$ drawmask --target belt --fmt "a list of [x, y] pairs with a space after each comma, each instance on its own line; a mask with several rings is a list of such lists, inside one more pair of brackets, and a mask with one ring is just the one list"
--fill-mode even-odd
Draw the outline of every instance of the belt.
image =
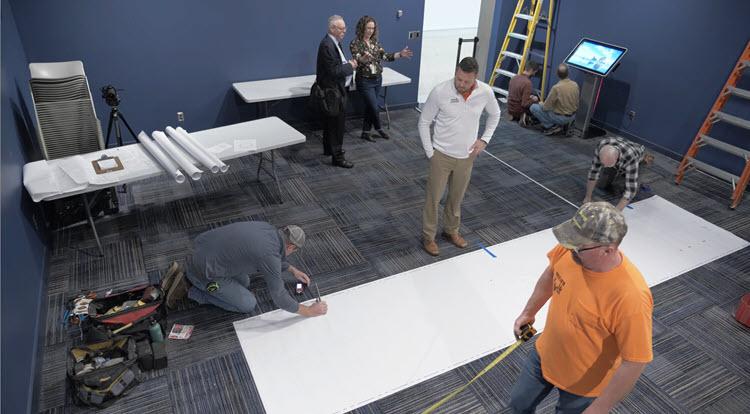
[[562, 114], [555, 112], [556, 115], [567, 117], [573, 116], [575, 114]]

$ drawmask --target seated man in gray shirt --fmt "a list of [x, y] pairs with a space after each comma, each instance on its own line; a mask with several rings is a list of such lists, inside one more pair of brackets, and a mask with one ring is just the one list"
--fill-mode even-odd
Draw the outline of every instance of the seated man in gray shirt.
[[176, 299], [186, 296], [200, 304], [211, 304], [231, 312], [250, 313], [257, 305], [256, 297], [248, 288], [251, 273], [262, 273], [272, 300], [281, 309], [304, 316], [318, 316], [327, 313], [327, 303], [318, 302], [308, 306], [299, 304], [285, 288], [282, 276], [282, 271], [289, 271], [298, 281], [309, 284], [310, 280], [306, 274], [288, 263], [285, 258], [304, 245], [305, 235], [303, 230], [297, 226], [292, 225], [279, 229], [266, 222], [252, 221], [235, 223], [201, 233], [195, 240], [193, 257], [186, 272], [187, 279], [177, 276], [167, 294], [167, 306], [172, 307]]

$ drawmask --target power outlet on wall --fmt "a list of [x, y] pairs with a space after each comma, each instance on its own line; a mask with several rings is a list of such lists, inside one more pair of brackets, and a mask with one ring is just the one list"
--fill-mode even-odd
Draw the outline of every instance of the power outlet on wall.
[[408, 39], [414, 39], [419, 38], [421, 34], [420, 31], [409, 31], [408, 34]]
[[629, 110], [627, 114], [630, 121], [633, 121], [635, 119], [636, 115], [636, 111], [632, 110]]
[[182, 112], [177, 112], [177, 119], [179, 123], [184, 122], [184, 113]]

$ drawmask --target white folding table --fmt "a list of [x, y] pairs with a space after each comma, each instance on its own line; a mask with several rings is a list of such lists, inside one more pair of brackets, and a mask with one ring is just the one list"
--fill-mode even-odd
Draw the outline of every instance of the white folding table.
[[[136, 143], [75, 156], [51, 160], [42, 160], [29, 163], [24, 166], [23, 173], [24, 185], [34, 202], [49, 201], [81, 194], [88, 219], [101, 254], [104, 254], [90, 209], [96, 196], [90, 201], [87, 194], [115, 186], [151, 178], [165, 173], [161, 166], [140, 143]], [[276, 117], [270, 117], [191, 133], [203, 146], [213, 152], [224, 161], [258, 153], [260, 159], [256, 178], [260, 179], [261, 168], [273, 178], [281, 201], [281, 190], [276, 171], [274, 150], [280, 148], [305, 142], [305, 135]], [[101, 175], [93, 175], [91, 161], [98, 160], [103, 156], [118, 157], [124, 166], [123, 170]], [[263, 152], [271, 151], [270, 159], [271, 167], [270, 171], [263, 167]], [[199, 162], [186, 154], [189, 160], [200, 167]], [[72, 174], [71, 165], [79, 170]]]
[[[233, 87], [237, 94], [247, 103], [260, 103], [264, 105], [264, 115], [268, 116], [269, 106], [270, 102], [293, 98], [309, 96], [311, 87], [315, 81], [316, 75], [301, 76], [233, 83]], [[383, 80], [383, 94], [384, 108], [390, 128], [390, 116], [387, 101], [387, 92], [389, 86], [393, 86], [411, 83], [410, 78], [390, 68], [385, 67], [382, 74]], [[352, 82], [352, 90], [354, 90], [355, 82]]]

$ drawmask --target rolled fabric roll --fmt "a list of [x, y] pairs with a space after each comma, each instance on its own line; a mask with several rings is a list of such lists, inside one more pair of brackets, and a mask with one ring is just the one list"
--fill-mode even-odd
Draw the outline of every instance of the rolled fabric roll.
[[157, 144], [142, 130], [137, 137], [139, 141], [147, 151], [147, 152], [151, 154], [167, 173], [173, 177], [177, 183], [181, 183], [185, 182], [185, 176], [171, 158], [165, 154]]
[[216, 173], [220, 172], [219, 165], [208, 155], [208, 151], [187, 138], [185, 135], [180, 133], [170, 126], [167, 126], [165, 130], [168, 136], [172, 138], [176, 142], [192, 156], [211, 171], [212, 173]]
[[200, 143], [189, 133], [181, 127], [176, 128], [176, 130], [179, 134], [181, 134], [195, 145], [204, 150], [208, 155], [219, 167], [222, 174], [228, 170], [229, 166], [227, 165], [213, 153], [205, 149], [205, 147]]
[[153, 131], [152, 136], [159, 145], [182, 169], [192, 180], [199, 180], [201, 177], [202, 171], [196, 167], [176, 145], [170, 141], [168, 137], [161, 131]]

